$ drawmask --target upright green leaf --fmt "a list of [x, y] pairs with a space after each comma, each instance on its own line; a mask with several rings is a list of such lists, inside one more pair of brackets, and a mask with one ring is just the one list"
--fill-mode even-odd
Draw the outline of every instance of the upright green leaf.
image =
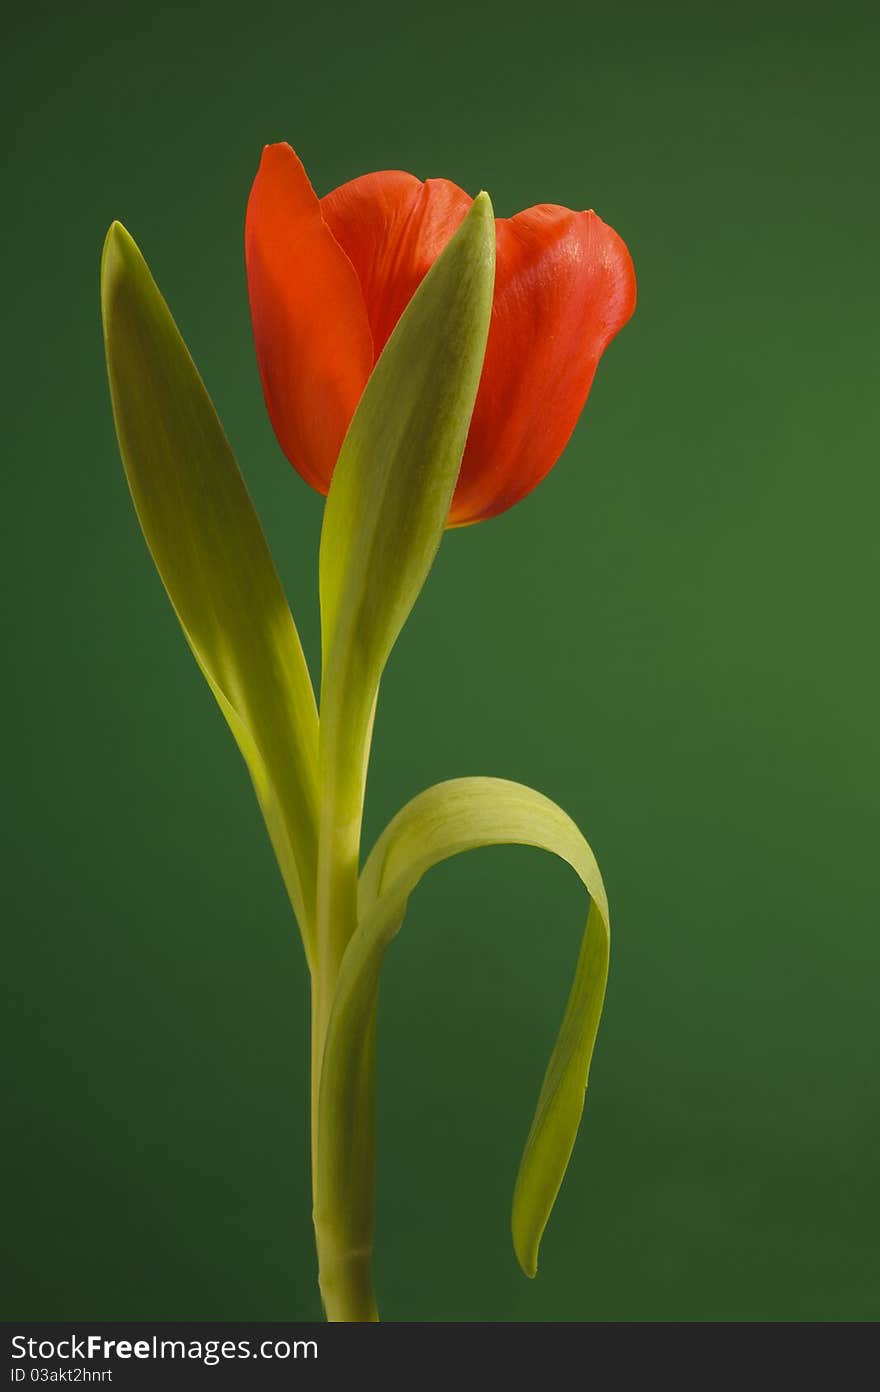
[[193, 653], [228, 722], [248, 766], [310, 958], [312, 949], [317, 826], [317, 716], [313, 691], [296, 629], [250, 497], [214, 408], [167, 307], [135, 243], [119, 223], [108, 231], [102, 263], [102, 300], [106, 354], [117, 435], [130, 490], [145, 539]]
[[354, 663], [374, 685], [429, 571], [441, 539], [457, 479], [483, 363], [493, 297], [495, 238], [493, 210], [487, 193], [479, 194], [464, 222], [421, 283], [394, 330], [368, 382], [340, 452], [326, 506], [320, 553], [321, 632], [327, 673]]
[[590, 895], [591, 902], [575, 977], [522, 1158], [514, 1194], [512, 1223], [515, 1252], [526, 1274], [535, 1275], [540, 1239], [565, 1173], [581, 1117], [589, 1068], [603, 1003], [608, 970], [609, 914], [603, 883], [593, 853], [573, 821], [548, 798], [522, 785], [494, 778], [464, 778], [439, 784], [417, 796], [398, 813], [377, 842], [360, 877], [359, 925], [346, 950], [340, 971], [326, 1039], [322, 1072], [318, 1156], [322, 1202], [328, 1214], [345, 1213], [347, 1241], [368, 1248], [372, 1240], [372, 1179], [374, 1164], [372, 1057], [380, 972], [386, 948], [401, 926], [410, 894], [426, 871], [451, 855], [492, 844], [513, 843], [535, 846], [556, 854], [573, 867]]
[[457, 232], [423, 280], [395, 328], [367, 384], [343, 444], [327, 499], [320, 551], [320, 587], [323, 662], [321, 713], [322, 867], [331, 884], [323, 897], [328, 969], [331, 977], [353, 926], [359, 838], [369, 740], [380, 678], [389, 654], [425, 580], [442, 538], [459, 469], [481, 374], [493, 299], [495, 242], [494, 216], [488, 195], [480, 194]]

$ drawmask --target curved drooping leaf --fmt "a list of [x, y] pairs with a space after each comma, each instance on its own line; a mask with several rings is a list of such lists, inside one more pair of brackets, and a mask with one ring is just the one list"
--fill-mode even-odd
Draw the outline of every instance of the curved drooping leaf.
[[321, 716], [322, 857], [342, 884], [342, 899], [327, 911], [328, 931], [338, 936], [331, 952], [331, 973], [353, 928], [361, 817], [368, 746], [380, 677], [394, 643], [427, 577], [445, 528], [478, 387], [490, 321], [494, 281], [495, 227], [489, 196], [480, 194], [455, 235], [429, 270], [395, 327], [370, 377], [341, 448], [326, 503], [320, 550], [320, 590], [323, 658]]
[[454, 854], [493, 844], [513, 843], [536, 846], [558, 855], [573, 867], [590, 895], [590, 907], [574, 980], [521, 1161], [513, 1199], [512, 1228], [516, 1256], [528, 1276], [536, 1273], [539, 1242], [568, 1164], [584, 1104], [584, 1095], [606, 987], [610, 931], [607, 901], [596, 859], [574, 822], [548, 798], [520, 784], [494, 778], [463, 778], [439, 784], [417, 796], [398, 813], [377, 842], [362, 873], [359, 894], [359, 925], [346, 950], [339, 975], [326, 1040], [322, 1072], [318, 1146], [321, 1200], [326, 1212], [347, 1214], [347, 1240], [367, 1248], [372, 1242], [372, 1182], [374, 1156], [372, 1058], [380, 972], [386, 948], [401, 926], [409, 894], [429, 868]]
[[296, 628], [247, 489], [215, 411], [182, 338], [135, 242], [118, 222], [108, 231], [102, 262], [102, 301], [106, 355], [117, 435], [132, 498], [147, 544], [193, 653], [220, 706], [245, 758], [310, 958], [317, 833], [317, 715], [313, 691]]

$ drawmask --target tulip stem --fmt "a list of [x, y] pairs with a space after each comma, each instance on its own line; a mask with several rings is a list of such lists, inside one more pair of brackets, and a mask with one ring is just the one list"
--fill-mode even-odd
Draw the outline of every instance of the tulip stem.
[[374, 1201], [372, 1173], [358, 1177], [360, 1215], [339, 1211], [329, 1198], [333, 1186], [322, 1181], [322, 1167], [344, 1168], [348, 1139], [344, 1129], [323, 1137], [319, 1151], [320, 1100], [323, 1054], [340, 965], [347, 945], [356, 928], [361, 829], [367, 765], [372, 731], [372, 713], [355, 732], [349, 724], [338, 739], [339, 724], [322, 700], [320, 800], [316, 910], [316, 962], [312, 978], [311, 1143], [313, 1187], [313, 1213], [321, 1294], [327, 1319], [332, 1322], [373, 1322], [379, 1319], [371, 1282], [372, 1218]]
[[317, 1147], [321, 1061], [326, 1023], [322, 1032], [318, 990], [313, 988], [311, 1088], [311, 1128], [313, 1195], [313, 1217], [319, 1269], [319, 1286], [327, 1320], [331, 1322], [374, 1322], [379, 1319], [371, 1282], [371, 1245], [351, 1248], [345, 1245], [345, 1215], [329, 1215], [319, 1202], [319, 1177]]

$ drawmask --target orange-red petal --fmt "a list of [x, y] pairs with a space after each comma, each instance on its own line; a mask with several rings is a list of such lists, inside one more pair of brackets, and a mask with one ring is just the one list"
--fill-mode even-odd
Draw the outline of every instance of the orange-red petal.
[[373, 337], [374, 352], [377, 359], [399, 318], [422, 279], [463, 220], [473, 200], [455, 184], [442, 178], [422, 181], [402, 171], [385, 171], [361, 176], [337, 188], [321, 200], [321, 208], [327, 224], [357, 272]]
[[344, 435], [373, 365], [375, 351], [357, 272], [321, 216], [321, 205], [297, 156], [287, 143], [266, 146], [249, 199], [246, 222], [246, 264], [255, 344], [266, 403], [277, 438], [288, 459], [309, 484], [326, 494]]
[[592, 212], [575, 212], [553, 205], [539, 205], [508, 219], [498, 219], [495, 299], [484, 368], [449, 524], [462, 525], [491, 517], [514, 505], [542, 480], [562, 453], [583, 408], [603, 349], [634, 312], [636, 293], [635, 274], [627, 248], [618, 234]]
[[[344, 434], [373, 365], [417, 286], [464, 218], [472, 200], [463, 190], [443, 178], [423, 182], [402, 171], [386, 171], [358, 177], [318, 200], [296, 155], [288, 145], [267, 146], [249, 201], [246, 240], [249, 288], [258, 358], [269, 413], [283, 450], [308, 483], [326, 493]], [[449, 523], [458, 526], [488, 518], [510, 508], [540, 482], [561, 454], [585, 404], [602, 351], [634, 311], [636, 291], [634, 270], [624, 242], [594, 214], [543, 204], [508, 219], [498, 219], [495, 300], [483, 374]]]

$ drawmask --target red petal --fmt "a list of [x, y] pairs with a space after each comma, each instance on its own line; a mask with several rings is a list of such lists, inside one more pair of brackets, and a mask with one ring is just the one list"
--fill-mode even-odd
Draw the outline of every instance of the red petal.
[[424, 183], [402, 171], [386, 171], [357, 177], [320, 200], [324, 219], [357, 271], [368, 315], [377, 358], [419, 283], [464, 218], [473, 200], [455, 184], [443, 179], [429, 179]]
[[322, 219], [320, 203], [298, 158], [288, 144], [266, 146], [249, 199], [246, 223], [246, 261], [253, 330], [266, 404], [279, 443], [292, 464], [309, 484], [326, 494], [343, 437], [373, 365], [373, 343], [356, 271]]
[[484, 369], [463, 463], [450, 515], [450, 525], [462, 525], [492, 517], [515, 504], [541, 481], [561, 454], [583, 409], [601, 353], [635, 309], [635, 276], [629, 253], [621, 238], [592, 212], [577, 213], [554, 205], [542, 205], [497, 222], [497, 260], [495, 298]]

